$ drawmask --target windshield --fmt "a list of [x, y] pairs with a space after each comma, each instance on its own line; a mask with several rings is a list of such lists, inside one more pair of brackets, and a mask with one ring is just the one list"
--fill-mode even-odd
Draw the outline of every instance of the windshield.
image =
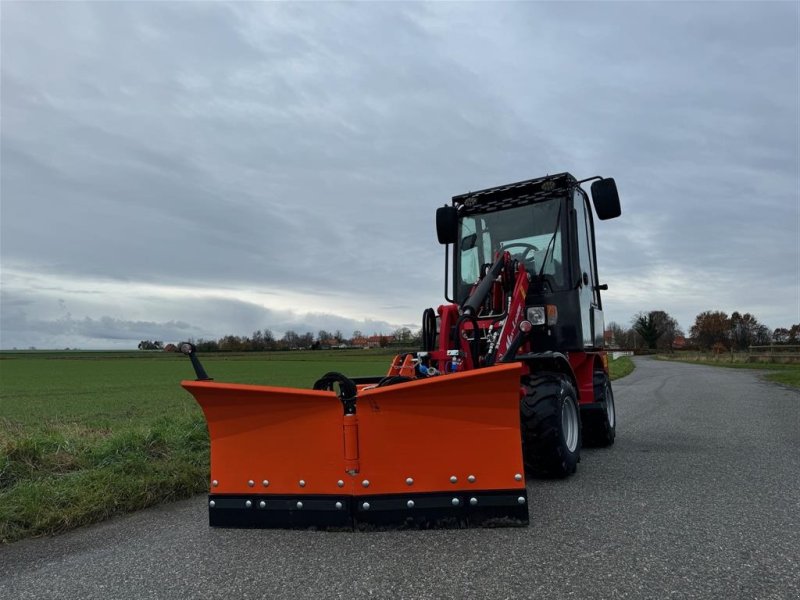
[[463, 216], [460, 222], [460, 238], [456, 263], [456, 292], [458, 301], [463, 302], [474, 283], [478, 280], [482, 265], [493, 263], [498, 252], [507, 251], [516, 259], [524, 263], [527, 271], [533, 275], [543, 274], [552, 290], [563, 289], [566, 281], [561, 229], [558, 225], [561, 215], [562, 198], [554, 198], [545, 201], [484, 214]]

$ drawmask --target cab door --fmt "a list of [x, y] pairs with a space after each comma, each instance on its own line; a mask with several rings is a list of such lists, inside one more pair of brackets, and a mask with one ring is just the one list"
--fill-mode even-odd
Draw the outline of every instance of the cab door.
[[574, 221], [576, 228], [578, 263], [578, 268], [576, 273], [581, 317], [582, 339], [584, 347], [589, 348], [603, 347], [603, 338], [604, 322], [600, 300], [594, 252], [592, 217], [588, 199], [581, 190], [576, 189], [573, 196]]

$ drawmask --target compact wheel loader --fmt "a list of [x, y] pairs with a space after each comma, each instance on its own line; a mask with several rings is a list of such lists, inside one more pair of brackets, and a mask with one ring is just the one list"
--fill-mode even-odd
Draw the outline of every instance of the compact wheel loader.
[[596, 177], [579, 181], [567, 172], [455, 196], [435, 213], [438, 239], [445, 247], [445, 297], [448, 303], [422, 313], [422, 351], [395, 356], [385, 376], [358, 379], [333, 372], [322, 375], [311, 390], [214, 382], [207, 376], [190, 343], [179, 347], [191, 359], [198, 379], [182, 383], [204, 410], [211, 442], [210, 522], [211, 526], [353, 528], [526, 525], [529, 517], [525, 475], [564, 477], [575, 472], [582, 445], [609, 446], [615, 439], [614, 401], [603, 344], [604, 325], [600, 292], [608, 288], [598, 280], [592, 208], [581, 183], [590, 182], [594, 211], [602, 221], [622, 214], [614, 179]]

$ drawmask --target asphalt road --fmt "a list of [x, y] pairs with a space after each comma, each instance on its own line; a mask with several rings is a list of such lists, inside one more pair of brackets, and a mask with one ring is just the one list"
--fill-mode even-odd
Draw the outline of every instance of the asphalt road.
[[565, 481], [529, 481], [531, 524], [530, 528], [352, 533], [208, 529], [204, 496], [132, 515], [52, 538], [31, 540], [0, 547], [0, 598], [59, 598], [381, 598], [800, 598], [800, 392], [764, 382], [751, 372], [637, 359], [637, 371], [614, 384], [619, 422], [617, 442], [611, 449], [585, 450], [577, 475]]

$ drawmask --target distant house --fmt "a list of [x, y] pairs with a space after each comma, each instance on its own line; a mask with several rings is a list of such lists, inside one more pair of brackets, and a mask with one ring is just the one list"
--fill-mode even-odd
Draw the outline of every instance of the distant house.
[[337, 347], [339, 343], [335, 338], [328, 338], [324, 340], [319, 340], [319, 344], [321, 349], [326, 350]]
[[363, 336], [352, 339], [352, 346], [367, 348], [376, 348], [388, 345], [394, 341], [394, 337], [389, 335], [384, 336], [380, 335], [375, 335], [367, 337]]
[[680, 349], [684, 349], [687, 345], [687, 340], [682, 336], [676, 336], [672, 343], [672, 348], [677, 350]]

